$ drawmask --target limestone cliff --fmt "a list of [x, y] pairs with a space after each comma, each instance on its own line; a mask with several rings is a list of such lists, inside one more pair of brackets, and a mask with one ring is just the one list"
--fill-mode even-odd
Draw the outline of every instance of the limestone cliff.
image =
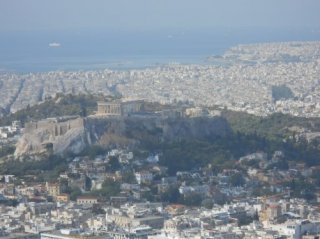
[[142, 116], [120, 117], [99, 117], [91, 116], [86, 118], [73, 118], [47, 119], [42, 121], [30, 123], [26, 125], [25, 132], [17, 144], [15, 156], [19, 157], [25, 155], [34, 155], [44, 153], [62, 154], [67, 153], [79, 153], [90, 144], [97, 144], [105, 147], [124, 146], [133, 146], [137, 144], [149, 142], [155, 142], [172, 141], [184, 139], [213, 139], [218, 136], [225, 136], [231, 132], [228, 124], [224, 119], [219, 117], [209, 118], [163, 118], [159, 116]]
[[18, 157], [25, 155], [36, 155], [45, 153], [62, 154], [68, 152], [80, 153], [84, 149], [88, 143], [87, 139], [86, 134], [84, 119], [77, 117], [63, 117], [61, 118], [51, 118], [44, 120], [36, 122], [31, 122], [26, 124], [24, 134], [19, 140], [16, 146], [15, 156]]

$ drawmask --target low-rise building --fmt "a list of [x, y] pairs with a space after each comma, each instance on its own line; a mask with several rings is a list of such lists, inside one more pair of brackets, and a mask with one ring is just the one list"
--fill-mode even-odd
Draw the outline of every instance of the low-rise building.
[[60, 184], [55, 182], [54, 183], [48, 182], [46, 184], [46, 189], [49, 195], [55, 198], [59, 195], [60, 195], [61, 191]]
[[68, 203], [70, 200], [70, 196], [67, 194], [61, 194], [56, 197], [56, 201], [61, 202]]
[[79, 196], [77, 199], [77, 204], [82, 205], [88, 205], [86, 206], [97, 204], [98, 202], [98, 201], [97, 197], [93, 196], [89, 196], [83, 195], [84, 196]]
[[139, 184], [143, 184], [152, 182], [153, 178], [153, 174], [149, 172], [145, 171], [141, 171], [143, 172], [136, 172], [135, 175], [136, 179], [138, 183]]

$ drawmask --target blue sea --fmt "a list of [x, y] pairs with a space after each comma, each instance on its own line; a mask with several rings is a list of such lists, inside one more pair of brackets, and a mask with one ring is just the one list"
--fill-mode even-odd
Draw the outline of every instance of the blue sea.
[[[206, 58], [213, 55], [222, 55], [228, 48], [240, 44], [245, 44], [269, 42], [298, 41], [320, 41], [320, 29], [284, 29], [238, 28], [224, 28], [222, 29], [186, 30], [180, 29], [156, 31], [131, 31], [81, 30], [59, 31], [40, 31], [0, 32], [0, 71], [29, 72], [40, 72], [60, 70], [70, 71], [75, 70], [118, 69], [145, 68], [171, 63], [192, 64], [206, 64]], [[61, 46], [51, 47], [50, 43], [57, 43]]]

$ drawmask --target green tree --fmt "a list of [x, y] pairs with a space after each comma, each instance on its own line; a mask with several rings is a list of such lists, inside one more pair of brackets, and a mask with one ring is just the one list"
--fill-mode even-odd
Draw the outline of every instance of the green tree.
[[117, 170], [121, 169], [121, 165], [119, 161], [118, 157], [114, 156], [110, 156], [109, 159], [109, 161], [107, 166], [107, 170], [113, 172], [117, 171]]
[[99, 204], [94, 204], [92, 209], [92, 213], [96, 215], [97, 215], [101, 214], [99, 215], [104, 214], [106, 213], [104, 209], [102, 208], [101, 207]]
[[202, 196], [198, 194], [192, 194], [184, 196], [182, 203], [188, 206], [200, 206], [202, 201]]
[[206, 199], [202, 201], [201, 204], [202, 206], [208, 209], [212, 209], [214, 204], [212, 199]]
[[78, 187], [73, 187], [71, 188], [70, 189], [70, 200], [75, 201], [76, 201], [77, 197], [81, 196], [82, 194], [82, 192], [80, 188]]
[[129, 172], [125, 172], [122, 176], [122, 182], [125, 183], [135, 184], [137, 183], [136, 178], [133, 172], [131, 171], [127, 171]]
[[174, 203], [179, 203], [177, 202], [181, 201], [181, 196], [179, 192], [179, 190], [177, 186], [170, 186], [167, 191], [160, 193], [160, 197], [161, 201], [165, 202]]
[[92, 186], [92, 182], [91, 178], [90, 178], [87, 176], [85, 176], [85, 189], [86, 191], [90, 191]]
[[103, 187], [99, 190], [92, 191], [92, 194], [96, 195], [103, 198], [108, 199], [112, 196], [118, 196], [120, 192], [120, 183], [112, 180], [113, 179], [107, 179], [103, 182], [102, 186]]
[[235, 187], [238, 186], [243, 186], [245, 184], [245, 180], [242, 174], [240, 173], [235, 173], [235, 174], [231, 176], [230, 180], [230, 184]]

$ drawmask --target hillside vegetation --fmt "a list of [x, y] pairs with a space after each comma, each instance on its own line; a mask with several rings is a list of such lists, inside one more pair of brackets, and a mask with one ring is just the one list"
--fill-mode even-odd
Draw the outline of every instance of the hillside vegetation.
[[13, 120], [19, 120], [23, 123], [33, 120], [38, 120], [47, 118], [51, 117], [55, 117], [67, 115], [76, 115], [85, 116], [93, 113], [96, 109], [96, 103], [99, 98], [98, 96], [88, 95], [73, 95], [69, 94], [67, 95], [57, 94], [57, 96], [51, 99], [46, 100], [40, 104], [25, 108], [16, 112], [0, 118], [0, 126], [6, 125], [10, 125]]
[[289, 129], [295, 127], [302, 128], [314, 132], [320, 132], [320, 118], [310, 118], [298, 117], [286, 114], [276, 113], [266, 117], [261, 117], [253, 115], [248, 114], [243, 112], [225, 111], [221, 115], [226, 118], [234, 132], [237, 132], [247, 134], [256, 134], [267, 139], [271, 140], [282, 141], [295, 133]]

